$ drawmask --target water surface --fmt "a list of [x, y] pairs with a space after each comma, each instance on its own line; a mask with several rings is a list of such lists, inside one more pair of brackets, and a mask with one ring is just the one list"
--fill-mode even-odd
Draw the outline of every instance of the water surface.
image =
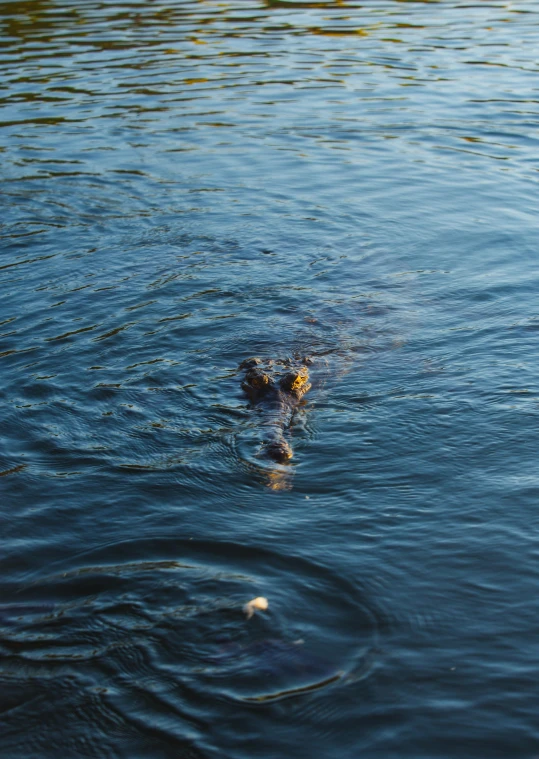
[[[538, 522], [537, 238], [539, 5], [535, 2], [289, 2], [285, 0], [141, 2], [30, 0], [0, 3], [0, 142], [1, 162], [0, 352], [2, 416], [0, 479], [3, 547], [0, 563], [0, 756], [5, 757], [275, 758], [538, 757]], [[242, 392], [240, 362], [254, 354], [266, 359], [309, 358], [312, 386], [287, 433], [295, 454], [289, 465], [276, 465], [260, 456], [264, 422]], [[259, 594], [269, 598], [269, 611], [245, 620], [242, 604]]]

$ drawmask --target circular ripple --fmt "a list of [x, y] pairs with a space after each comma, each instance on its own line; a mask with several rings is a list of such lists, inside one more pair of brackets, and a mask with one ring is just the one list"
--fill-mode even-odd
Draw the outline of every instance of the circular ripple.
[[[186, 683], [195, 691], [243, 701], [263, 702], [299, 696], [324, 687], [351, 682], [368, 675], [378, 628], [376, 615], [357, 585], [323, 565], [298, 556], [285, 556], [263, 547], [249, 547], [230, 542], [156, 539], [150, 543], [139, 541], [116, 544], [80, 557], [76, 567], [55, 574], [26, 591], [16, 608], [6, 610], [12, 624], [8, 639], [18, 643], [20, 655], [29, 660], [93, 660], [100, 669], [107, 659], [106, 670], [124, 678], [127, 674], [119, 653], [127, 644], [132, 652], [130, 659], [131, 676]], [[248, 620], [241, 607], [258, 594], [268, 597], [269, 609]], [[48, 599], [43, 616], [37, 616], [30, 592], [39, 589], [39, 597]], [[40, 627], [39, 652], [29, 629]], [[91, 642], [81, 634], [92, 626]], [[25, 641], [33, 646], [25, 651]], [[137, 667], [139, 657], [145, 666]]]

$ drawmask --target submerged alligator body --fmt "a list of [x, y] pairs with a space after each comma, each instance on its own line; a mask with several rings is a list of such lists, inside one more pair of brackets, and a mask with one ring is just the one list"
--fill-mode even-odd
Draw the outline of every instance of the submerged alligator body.
[[284, 436], [291, 424], [293, 416], [301, 400], [310, 388], [308, 369], [305, 365], [288, 361], [263, 361], [258, 358], [252, 358], [243, 362], [240, 368], [246, 370], [242, 387], [255, 408], [260, 409], [263, 413], [263, 425], [265, 432], [263, 451], [267, 457], [281, 464], [292, 458], [293, 454], [292, 448]]

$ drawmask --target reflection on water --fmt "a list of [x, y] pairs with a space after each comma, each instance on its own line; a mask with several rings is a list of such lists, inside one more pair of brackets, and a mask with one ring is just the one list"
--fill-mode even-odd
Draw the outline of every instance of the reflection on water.
[[[1, 756], [176, 757], [379, 757], [534, 756], [539, 750], [534, 687], [538, 672], [536, 649], [537, 346], [536, 79], [539, 18], [535, 4], [396, 1], [188, 0], [180, 2], [36, 0], [0, 3], [0, 140], [3, 212], [0, 223], [1, 506], [0, 697]], [[241, 362], [252, 355], [266, 362], [309, 357], [310, 391], [291, 409], [260, 408], [242, 392]], [[270, 425], [295, 454], [287, 462], [263, 456]], [[269, 597], [269, 610], [246, 621], [241, 606], [256, 594]]]

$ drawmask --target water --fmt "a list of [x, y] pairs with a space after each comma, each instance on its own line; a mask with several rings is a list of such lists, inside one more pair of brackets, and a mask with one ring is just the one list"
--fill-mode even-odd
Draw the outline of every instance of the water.
[[[4, 757], [301, 758], [538, 757], [538, 603], [537, 345], [537, 162], [539, 5], [535, 2], [288, 2], [284, 0], [141, 2], [30, 0], [0, 3], [2, 201], [0, 279], [2, 437], [0, 443], [2, 542], [0, 585], [0, 755]], [[260, 457], [265, 415], [242, 394], [240, 362], [252, 355], [279, 360], [309, 358], [312, 387], [285, 434], [295, 452], [288, 466]], [[258, 594], [268, 597], [269, 609], [246, 621], [241, 606]]]

